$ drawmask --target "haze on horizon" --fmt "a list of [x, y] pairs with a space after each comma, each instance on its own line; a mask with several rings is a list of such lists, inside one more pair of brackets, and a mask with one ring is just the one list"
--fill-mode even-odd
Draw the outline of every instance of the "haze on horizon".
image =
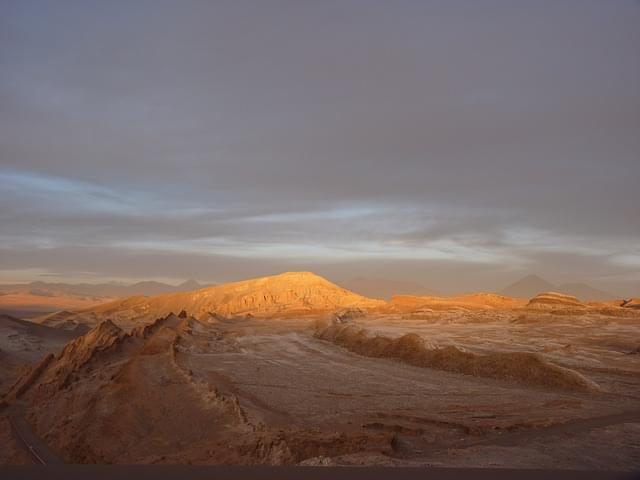
[[640, 54], [640, 3], [636, 1], [366, 1], [286, 2], [55, 1], [27, 2], [3, 0], [0, 9], [0, 283], [36, 280], [85, 281], [151, 279], [223, 282], [293, 270], [309, 270], [337, 281], [358, 276], [417, 282], [444, 293], [498, 289], [532, 272], [554, 283], [582, 282], [622, 295], [640, 295]]

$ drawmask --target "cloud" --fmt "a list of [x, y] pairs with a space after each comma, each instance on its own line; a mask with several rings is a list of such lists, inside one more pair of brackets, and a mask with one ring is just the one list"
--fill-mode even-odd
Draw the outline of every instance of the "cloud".
[[[439, 290], [439, 281], [455, 286], [454, 274], [474, 278], [476, 288], [533, 269], [541, 275], [597, 278], [621, 288], [637, 288], [637, 279], [627, 266], [636, 258], [640, 224], [637, 220], [640, 137], [640, 61], [635, 46], [640, 44], [640, 11], [634, 3], [571, 2], [549, 5], [506, 2], [386, 2], [354, 1], [315, 4], [228, 2], [111, 2], [98, 5], [82, 2], [5, 3], [0, 9], [0, 158], [1, 237], [5, 267], [41, 268], [53, 273], [148, 277], [191, 277], [216, 269], [224, 278], [312, 264], [340, 277], [354, 265], [364, 272], [391, 261], [398, 278], [410, 277]], [[84, 251], [107, 252], [111, 262], [95, 262]]]

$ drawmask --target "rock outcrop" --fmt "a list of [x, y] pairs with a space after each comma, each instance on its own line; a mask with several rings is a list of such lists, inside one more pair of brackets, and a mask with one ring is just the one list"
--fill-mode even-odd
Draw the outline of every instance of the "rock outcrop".
[[587, 305], [578, 300], [576, 297], [556, 292], [545, 292], [536, 296], [529, 301], [527, 305], [528, 308], [551, 309], [561, 309], [565, 308], [574, 309], [582, 309], [587, 308]]
[[397, 338], [392, 338], [381, 335], [372, 335], [366, 330], [355, 325], [335, 322], [328, 325], [316, 325], [315, 337], [332, 342], [360, 355], [372, 357], [395, 359], [416, 366], [441, 370], [479, 377], [484, 377], [543, 388], [587, 392], [601, 392], [600, 387], [594, 382], [575, 371], [549, 362], [540, 355], [527, 352], [493, 352], [481, 355], [463, 351], [452, 345], [440, 348], [429, 348], [417, 333], [409, 333]]
[[632, 299], [625, 300], [621, 303], [620, 307], [621, 306], [624, 308], [631, 309], [640, 310], [640, 299], [636, 298], [632, 298]]

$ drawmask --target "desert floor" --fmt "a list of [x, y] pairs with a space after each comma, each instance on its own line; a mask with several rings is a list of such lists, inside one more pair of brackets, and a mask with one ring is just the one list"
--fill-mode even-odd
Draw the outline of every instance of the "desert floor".
[[[503, 311], [439, 312], [417, 316], [385, 315], [352, 319], [348, 324], [365, 328], [370, 334], [396, 338], [408, 333], [420, 334], [428, 349], [452, 345], [477, 355], [498, 352], [534, 352], [554, 364], [574, 370], [597, 385], [600, 391], [578, 391], [567, 388], [531, 385], [410, 365], [398, 359], [367, 357], [315, 336], [315, 319], [228, 319], [206, 324], [193, 321], [188, 333], [181, 335], [175, 351], [176, 365], [191, 376], [189, 387], [159, 355], [145, 355], [126, 370], [133, 386], [113, 397], [130, 401], [132, 418], [154, 401], [158, 409], [146, 432], [119, 432], [103, 440], [98, 433], [83, 440], [112, 453], [105, 445], [122, 436], [143, 435], [175, 453], [165, 456], [137, 455], [133, 446], [124, 458], [107, 452], [101, 460], [111, 463], [214, 463], [221, 459], [226, 463], [257, 464], [255, 460], [244, 461], [241, 453], [229, 459], [218, 452], [208, 459], [201, 449], [191, 451], [191, 441], [204, 444], [212, 437], [218, 450], [239, 431], [204, 408], [201, 428], [194, 405], [213, 390], [225, 398], [235, 398], [254, 431], [271, 431], [272, 444], [277, 432], [305, 432], [289, 439], [288, 448], [295, 451], [296, 462], [305, 465], [358, 465], [538, 468], [600, 470], [640, 470], [640, 324], [637, 319], [595, 315], [561, 315], [507, 310]], [[32, 404], [27, 415], [55, 452], [64, 451], [64, 445], [74, 434], [71, 426], [67, 437], [42, 430], [60, 410], [78, 399], [89, 383], [51, 403]], [[12, 440], [6, 416], [1, 419], [3, 463], [28, 463], [28, 458]], [[125, 361], [115, 356], [112, 366], [96, 368], [87, 382], [108, 376]], [[163, 415], [174, 416], [170, 428], [158, 430], [155, 425]], [[222, 427], [217, 430], [205, 427], [219, 421]], [[181, 416], [190, 426], [180, 425]], [[70, 463], [78, 458], [63, 458]]]
[[[576, 370], [603, 388], [601, 393], [584, 393], [537, 387], [413, 366], [391, 359], [366, 357], [314, 337], [309, 321], [284, 320], [272, 321], [236, 321], [218, 324], [215, 329], [225, 331], [225, 343], [213, 353], [186, 345], [176, 359], [198, 377], [238, 396], [242, 405], [270, 425], [345, 432], [392, 432], [392, 450], [374, 459], [368, 454], [337, 455], [326, 462], [333, 464], [368, 463], [447, 466], [487, 466], [596, 469], [640, 469], [640, 355], [631, 353], [640, 341], [640, 324], [626, 319], [526, 316], [477, 312], [464, 314], [437, 315], [437, 319], [404, 319], [393, 316], [359, 319], [354, 322], [370, 331], [395, 338], [410, 332], [418, 333], [430, 347], [455, 345], [471, 352], [522, 351], [539, 353], [554, 363]], [[202, 329], [201, 340], [207, 337], [206, 329]]]

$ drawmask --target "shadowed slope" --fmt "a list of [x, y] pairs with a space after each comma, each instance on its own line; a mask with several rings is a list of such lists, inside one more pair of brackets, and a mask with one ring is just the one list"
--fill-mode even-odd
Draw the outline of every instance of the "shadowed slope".
[[0, 315], [0, 394], [11, 386], [25, 366], [37, 363], [47, 354], [59, 351], [71, 340], [83, 332], [57, 329], [4, 315]]
[[85, 334], [68, 343], [58, 355], [49, 354], [44, 358], [15, 384], [8, 393], [7, 398], [14, 399], [19, 397], [34, 386], [38, 386], [38, 395], [45, 397], [67, 386], [81, 369], [102, 352], [107, 352], [112, 350], [123, 341], [127, 334], [108, 320], [103, 322]]

